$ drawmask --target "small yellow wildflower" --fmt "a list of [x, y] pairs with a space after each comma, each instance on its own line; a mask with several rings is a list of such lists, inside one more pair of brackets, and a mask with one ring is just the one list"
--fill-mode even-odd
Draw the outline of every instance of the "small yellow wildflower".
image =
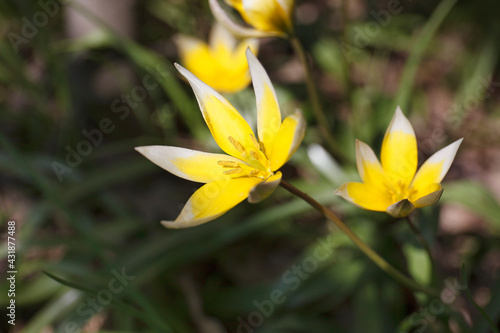
[[230, 30], [237, 35], [261, 37], [272, 36], [285, 36], [293, 33], [293, 23], [292, 19], [294, 4], [294, 0], [224, 0], [227, 3], [238, 11], [246, 23], [247, 23], [255, 29], [248, 29], [234, 22], [221, 7], [217, 0], [209, 0], [210, 6], [215, 17]]
[[163, 225], [170, 228], [182, 228], [194, 226], [210, 221], [220, 216], [245, 199], [253, 203], [265, 199], [280, 183], [282, 173], [277, 170], [290, 159], [302, 141], [305, 131], [305, 122], [301, 113], [297, 112], [281, 121], [281, 113], [274, 89], [268, 76], [263, 67], [249, 49], [246, 53], [257, 101], [257, 119], [258, 141], [249, 125], [232, 105], [218, 93], [181, 66], [176, 65], [177, 69], [189, 82], [195, 94], [204, 118], [217, 144], [227, 154], [216, 154], [169, 146], [148, 146], [135, 148], [142, 154], [154, 163], [177, 176], [196, 182], [206, 183], [192, 195], [175, 221], [162, 221]]
[[180, 51], [181, 63], [198, 78], [219, 92], [224, 93], [235, 93], [247, 87], [251, 80], [248, 66], [245, 55], [245, 49], [250, 48], [253, 52], [257, 52], [258, 46], [257, 40], [253, 39], [246, 39], [238, 42], [233, 35], [219, 24], [215, 24], [212, 28], [208, 44], [196, 38], [181, 35], [176, 38], [176, 42]]
[[384, 211], [395, 217], [405, 217], [416, 208], [432, 205], [438, 201], [443, 191], [440, 183], [448, 171], [454, 159], [458, 149], [463, 139], [458, 140], [432, 155], [420, 168], [417, 173], [418, 154], [415, 133], [410, 123], [398, 106], [394, 116], [386, 132], [381, 149], [381, 163], [368, 145], [358, 140], [356, 142], [356, 158], [358, 170], [363, 183], [351, 182], [342, 185], [335, 193], [347, 200], [367, 210]]

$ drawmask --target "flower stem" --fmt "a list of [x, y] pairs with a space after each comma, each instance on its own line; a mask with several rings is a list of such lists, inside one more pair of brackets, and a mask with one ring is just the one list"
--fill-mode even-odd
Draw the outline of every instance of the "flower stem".
[[319, 212], [325, 217], [332, 221], [335, 225], [345, 233], [362, 252], [380, 268], [385, 272], [393, 277], [397, 281], [403, 285], [415, 291], [419, 291], [435, 297], [439, 297], [439, 292], [432, 288], [422, 286], [406, 276], [390, 264], [365, 243], [345, 224], [331, 211], [308, 195], [282, 179], [280, 183], [281, 186], [291, 193], [305, 201]]
[[424, 248], [425, 249], [430, 260], [433, 268], [435, 268], [431, 249], [429, 244], [421, 232], [413, 222], [408, 215], [405, 219], [407, 221], [410, 228]]
[[331, 133], [331, 129], [322, 108], [316, 86], [312, 77], [312, 75], [305, 51], [299, 39], [295, 35], [291, 35], [289, 40], [304, 69], [306, 78], [306, 85], [309, 98], [312, 105], [312, 109], [322, 138], [326, 143], [333, 154], [342, 159], [343, 155]]

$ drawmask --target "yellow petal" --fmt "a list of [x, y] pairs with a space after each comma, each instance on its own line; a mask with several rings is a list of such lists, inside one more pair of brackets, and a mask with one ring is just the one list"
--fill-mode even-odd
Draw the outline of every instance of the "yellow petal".
[[229, 155], [208, 153], [183, 148], [167, 146], [144, 146], [134, 148], [151, 161], [162, 168], [179, 177], [195, 182], [208, 183], [217, 180], [222, 180], [226, 178], [222, 172], [227, 171], [219, 161], [232, 162], [245, 165], [246, 163]]
[[281, 125], [274, 141], [271, 150], [266, 152], [270, 163], [272, 171], [276, 171], [290, 159], [300, 145], [305, 134], [306, 123], [301, 112], [297, 111], [296, 113], [286, 118]]
[[281, 115], [278, 102], [274, 88], [264, 68], [254, 55], [251, 50], [247, 49], [246, 53], [256, 97], [257, 111], [257, 124], [259, 140], [263, 143], [266, 151], [269, 151], [279, 129], [281, 125]]
[[[223, 25], [227, 29], [236, 36], [243, 38], [260, 38], [265, 37], [280, 36], [284, 33], [277, 32], [263, 31], [252, 28], [245, 27], [234, 21], [219, 4], [219, 0], [209, 0], [209, 5], [212, 12], [217, 21]], [[242, 7], [241, 0], [227, 0], [228, 3], [235, 8], [241, 13], [243, 11]], [[237, 8], [241, 7], [241, 9]]]
[[234, 93], [246, 88], [250, 82], [250, 75], [245, 55], [245, 51], [249, 46], [256, 52], [258, 49], [256, 40], [252, 40], [248, 39], [237, 43], [236, 39], [226, 30], [222, 26], [215, 24], [212, 28], [209, 45], [195, 38], [180, 35], [175, 38], [176, 43], [179, 49], [182, 63], [190, 72], [202, 81], [219, 92]]
[[264, 182], [257, 184], [250, 192], [247, 200], [251, 203], [257, 203], [267, 198], [276, 188], [280, 183], [282, 176], [281, 172], [278, 171], [272, 176]]
[[414, 196], [419, 198], [437, 190], [433, 184], [439, 184], [447, 173], [454, 159], [458, 149], [463, 139], [459, 139], [453, 143], [433, 154], [419, 169], [411, 185], [411, 189], [416, 193]]
[[241, 13], [243, 11], [243, 7], [242, 0], [226, 0], [227, 3], [235, 9]]
[[276, 0], [284, 10], [288, 17], [291, 17], [292, 15], [292, 11], [294, 7], [294, 0]]
[[188, 201], [175, 221], [162, 221], [163, 225], [168, 228], [183, 228], [196, 226], [212, 220], [222, 215], [229, 210], [248, 197], [250, 190], [263, 180], [256, 178], [242, 178], [232, 179], [228, 177], [223, 181], [216, 181], [204, 185], [195, 192]]
[[196, 38], [183, 35], [178, 35], [174, 38], [180, 54], [181, 61], [185, 67], [195, 75], [205, 81], [210, 82], [214, 75], [211, 64], [213, 62], [213, 58], [210, 49], [206, 43]]
[[364, 183], [368, 185], [377, 189], [382, 192], [388, 191], [386, 178], [382, 167], [378, 159], [372, 149], [366, 144], [360, 140], [356, 140], [356, 159], [358, 171], [359, 174]]
[[381, 191], [376, 188], [363, 183], [350, 182], [344, 184], [335, 191], [335, 195], [336, 194], [353, 203], [357, 205], [362, 208], [370, 210], [385, 212], [389, 206], [393, 203], [386, 193]]
[[291, 1], [263, 0], [241, 0], [242, 7], [236, 5], [235, 7], [240, 13], [245, 21], [259, 30], [281, 32], [286, 33], [292, 31], [291, 13], [291, 9], [288, 5]]
[[[251, 147], [258, 151], [252, 139], [255, 137], [249, 125], [233, 106], [222, 96], [209, 86], [202, 82], [191, 73], [181, 66], [176, 63], [176, 67], [179, 71], [189, 82], [195, 94], [204, 118], [216, 142], [223, 151], [230, 155], [244, 160], [246, 152], [242, 151], [241, 147]], [[236, 145], [234, 141], [239, 142], [240, 146]]]
[[381, 156], [381, 162], [386, 175], [390, 182], [402, 188], [407, 188], [412, 180], [416, 172], [418, 161], [418, 155], [416, 137], [413, 129], [407, 118], [403, 114], [400, 108], [398, 107], [385, 135], [382, 145]]
[[237, 41], [235, 37], [226, 29], [220, 24], [216, 23], [212, 27], [210, 34], [209, 41], [210, 47], [214, 49], [221, 48], [225, 49], [225, 51], [230, 51], [236, 47]]

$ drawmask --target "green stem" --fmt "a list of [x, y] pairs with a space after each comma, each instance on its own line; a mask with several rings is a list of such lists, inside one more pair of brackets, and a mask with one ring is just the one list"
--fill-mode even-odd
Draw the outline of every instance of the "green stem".
[[345, 233], [362, 252], [380, 268], [385, 272], [393, 277], [397, 281], [403, 285], [413, 290], [423, 292], [431, 296], [439, 297], [440, 295], [438, 290], [420, 285], [406, 276], [390, 264], [365, 243], [346, 225], [331, 211], [308, 195], [282, 179], [280, 183], [281, 186], [291, 193], [305, 201], [319, 212], [325, 217], [332, 221], [335, 225]]
[[429, 244], [421, 232], [418, 228], [412, 221], [409, 216], [406, 216], [405, 220], [407, 221], [410, 228], [415, 235], [426, 251], [432, 266], [434, 270], [436, 269], [434, 260], [433, 259], [432, 252]]
[[331, 133], [332, 133], [327, 119], [322, 109], [317, 89], [315, 85], [305, 51], [299, 39], [295, 35], [291, 35], [289, 40], [305, 71], [307, 92], [311, 103], [314, 116], [322, 138], [326, 143], [333, 154], [342, 159], [343, 155]]

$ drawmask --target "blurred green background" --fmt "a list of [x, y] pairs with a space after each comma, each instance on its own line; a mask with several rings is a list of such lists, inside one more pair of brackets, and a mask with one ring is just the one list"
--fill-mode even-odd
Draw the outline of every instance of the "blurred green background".
[[[213, 222], [188, 230], [167, 230], [158, 221], [173, 220], [198, 184], [182, 180], [159, 168], [134, 151], [135, 146], [161, 144], [210, 151], [218, 149], [202, 119], [194, 95], [174, 70], [173, 62], [179, 61], [173, 38], [178, 32], [206, 39], [213, 20], [206, 0], [38, 1], [0, 1], [0, 200], [1, 256], [0, 305], [5, 312], [8, 301], [7, 221], [16, 221], [16, 326], [9, 325], [3, 311], [0, 332], [463, 332], [490, 333], [487, 320], [467, 297], [468, 293], [498, 326], [500, 316], [500, 77], [499, 73], [500, 7], [499, 1], [438, 1], [298, 0], [296, 4], [296, 30], [310, 56], [323, 107], [342, 151], [331, 154], [323, 147], [307, 98], [302, 69], [288, 42], [280, 39], [262, 39], [259, 57], [274, 83], [284, 114], [301, 107], [309, 124], [303, 145], [282, 170], [285, 178], [339, 214], [378, 253], [420, 283], [446, 289], [439, 300], [411, 293], [372, 264], [347, 238], [305, 204], [281, 189], [256, 206], [245, 202]], [[417, 211], [414, 217], [433, 250], [437, 268], [433, 272], [424, 251], [405, 223], [381, 213], [363, 211], [332, 194], [341, 183], [358, 179], [354, 157], [355, 138], [368, 142], [378, 154], [383, 134], [398, 104], [416, 128], [420, 163], [437, 150], [461, 137], [466, 137], [444, 183], [445, 191], [439, 205]], [[256, 113], [252, 87], [227, 98], [248, 118]], [[468, 279], [468, 292], [463, 284], [462, 275]]]

